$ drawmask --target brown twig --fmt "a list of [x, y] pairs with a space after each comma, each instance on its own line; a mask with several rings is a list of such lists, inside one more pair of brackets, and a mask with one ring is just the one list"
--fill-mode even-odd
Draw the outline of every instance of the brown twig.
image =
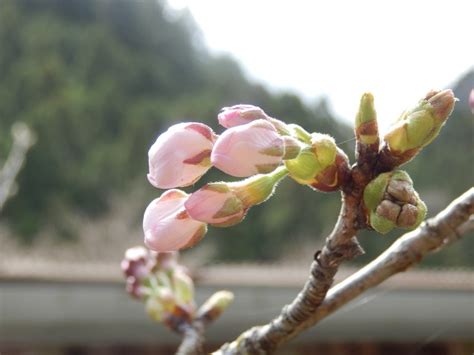
[[338, 220], [334, 229], [327, 239], [322, 250], [316, 254], [316, 258], [311, 265], [310, 274], [303, 288], [291, 304], [285, 306], [277, 317], [268, 324], [252, 328], [245, 332], [235, 341], [222, 347], [219, 352], [223, 354], [238, 354], [242, 353], [255, 354], [269, 353], [275, 350], [279, 345], [295, 336], [299, 325], [308, 321], [323, 301], [327, 292], [332, 284], [336, 273], [341, 263], [363, 253], [355, 237], [357, 230], [354, 222], [357, 217], [357, 200], [350, 196], [344, 195], [341, 211]]
[[[325, 279], [317, 279], [321, 284], [314, 286], [314, 290], [308, 290], [311, 283], [311, 276], [304, 288], [290, 306], [283, 308], [281, 315], [267, 325], [253, 328], [244, 333], [236, 340], [230, 344], [226, 344], [216, 353], [227, 354], [258, 353], [262, 354], [271, 352], [279, 345], [289, 340], [315, 324], [367, 290], [379, 284], [396, 273], [404, 271], [409, 267], [419, 263], [426, 254], [440, 249], [460, 238], [462, 234], [474, 229], [473, 217], [474, 213], [474, 188], [471, 188], [436, 216], [428, 220], [415, 230], [404, 235], [400, 238], [387, 250], [371, 263], [331, 289], [320, 303], [315, 307], [314, 299], [310, 299], [310, 304], [306, 304], [305, 293], [317, 294], [315, 290], [326, 285]], [[289, 309], [297, 309], [302, 307], [306, 310], [312, 308], [312, 313], [297, 322], [290, 322], [285, 316]], [[318, 270], [317, 263], [313, 262], [311, 271]], [[273, 347], [269, 347], [268, 339], [271, 339]], [[332, 279], [334, 270], [327, 276]]]
[[178, 349], [176, 353], [178, 355], [199, 355], [204, 354], [204, 338], [205, 322], [199, 319], [191, 323], [183, 323], [180, 328], [180, 332], [183, 336], [183, 340]]

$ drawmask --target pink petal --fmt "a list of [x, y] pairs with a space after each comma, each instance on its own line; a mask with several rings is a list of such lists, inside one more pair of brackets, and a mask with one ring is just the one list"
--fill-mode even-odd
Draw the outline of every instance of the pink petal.
[[[215, 136], [211, 129], [205, 125], [200, 123], [181, 123], [171, 127], [157, 139], [150, 149], [148, 154], [149, 158], [149, 173], [147, 176], [150, 183], [156, 187], [165, 189], [166, 188], [180, 187], [192, 185], [196, 181], [212, 166], [204, 159], [209, 156], [215, 139]], [[198, 162], [196, 157], [201, 158]]]
[[[211, 154], [211, 161], [213, 165], [232, 176], [241, 177], [245, 177], [258, 174], [261, 166], [278, 166], [282, 160], [284, 151], [283, 146], [284, 142], [275, 129], [270, 123], [264, 120], [256, 120], [246, 125], [233, 127], [225, 131], [217, 140]], [[273, 148], [281, 152], [281, 154], [267, 153]]]
[[206, 225], [189, 217], [189, 216], [184, 208], [184, 204], [187, 198], [187, 194], [179, 190], [168, 190], [161, 197], [152, 201], [147, 208], [144, 214], [143, 224], [143, 228], [145, 236], [145, 244], [151, 249], [160, 252], [168, 252], [191, 246], [196, 240], [202, 238], [206, 229]]
[[[238, 220], [239, 217], [243, 218], [245, 211], [240, 201], [231, 191], [218, 191], [207, 185], [192, 194], [185, 203], [185, 207], [189, 214], [193, 219], [212, 224], [224, 224], [229, 221]], [[228, 206], [232, 206], [231, 210]]]

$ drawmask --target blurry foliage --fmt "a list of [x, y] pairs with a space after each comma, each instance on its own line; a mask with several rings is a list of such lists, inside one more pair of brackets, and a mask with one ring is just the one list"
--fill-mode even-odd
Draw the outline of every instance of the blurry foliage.
[[[156, 136], [171, 124], [183, 120], [201, 120], [216, 128], [216, 115], [220, 107], [240, 103], [259, 105], [272, 115], [286, 121], [299, 123], [309, 130], [330, 133], [341, 143], [353, 137], [351, 128], [334, 120], [324, 100], [310, 108], [292, 93], [271, 94], [261, 85], [249, 82], [233, 59], [226, 57], [212, 57], [203, 46], [196, 28], [187, 12], [172, 13], [159, 1], [93, 0], [1, 0], [0, 8], [0, 160], [8, 149], [10, 125], [17, 120], [28, 122], [38, 134], [38, 142], [32, 151], [20, 178], [20, 191], [7, 207], [5, 217], [16, 232], [24, 241], [32, 240], [40, 229], [47, 225], [54, 226], [62, 238], [73, 238], [74, 234], [63, 221], [64, 211], [70, 210], [99, 217], [107, 210], [109, 197], [127, 189], [134, 183], [147, 184], [145, 177], [147, 168], [146, 153]], [[239, 259], [268, 260], [281, 256], [288, 247], [305, 238], [319, 238], [335, 220], [339, 209], [339, 195], [314, 193], [309, 188], [284, 180], [271, 202], [251, 209], [246, 222], [226, 230], [211, 228], [205, 243], [216, 243], [219, 259]], [[472, 138], [472, 119], [466, 105], [461, 101], [456, 112], [437, 141], [407, 168], [413, 176], [418, 190], [430, 189], [444, 192], [440, 207], [472, 184], [473, 171]], [[472, 263], [472, 241], [465, 241], [456, 253], [443, 253], [433, 262], [454, 265]], [[392, 242], [390, 238], [362, 238], [369, 257]], [[232, 179], [213, 170], [198, 186], [211, 179]], [[348, 152], [352, 151], [353, 141], [340, 145]], [[159, 191], [149, 187], [150, 199], [159, 195]], [[467, 86], [472, 85], [474, 73], [469, 73]]]

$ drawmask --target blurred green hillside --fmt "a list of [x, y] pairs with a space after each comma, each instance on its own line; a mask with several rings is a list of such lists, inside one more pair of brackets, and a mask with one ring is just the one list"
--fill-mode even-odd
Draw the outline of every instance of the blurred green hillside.
[[[237, 103], [249, 103], [261, 106], [268, 113], [285, 121], [299, 123], [309, 130], [330, 133], [339, 142], [350, 140], [353, 135], [351, 128], [335, 120], [323, 100], [309, 108], [293, 93], [272, 94], [262, 86], [246, 79], [237, 63], [232, 58], [211, 56], [203, 45], [199, 32], [188, 13], [173, 12], [157, 1], [95, 0], [1, 0], [0, 8], [0, 160], [6, 157], [10, 144], [9, 129], [13, 122], [19, 120], [29, 123], [38, 136], [38, 142], [32, 150], [19, 179], [20, 191], [7, 205], [2, 218], [24, 242], [32, 242], [43, 227], [53, 227], [59, 237], [74, 240], [75, 231], [63, 218], [65, 213], [82, 213], [99, 218], [109, 210], [110, 197], [129, 190], [136, 184], [148, 185], [145, 177], [147, 170], [146, 152], [156, 136], [173, 123], [184, 120], [204, 121], [220, 132], [215, 119], [219, 108]], [[284, 181], [270, 202], [251, 210], [245, 223], [225, 230], [212, 228], [205, 243], [215, 243], [221, 260], [269, 260], [279, 257], [299, 243], [319, 239], [335, 221], [339, 207], [339, 194], [319, 194], [289, 181]], [[473, 119], [465, 100], [474, 83], [474, 72], [469, 72], [456, 86], [456, 95], [461, 99], [455, 113], [436, 142], [426, 149], [418, 159], [407, 166], [421, 195], [426, 198], [433, 213], [445, 206], [450, 200], [472, 185], [474, 175], [473, 136]], [[468, 238], [462, 244], [430, 259], [428, 263], [439, 265], [473, 265], [474, 238]], [[368, 252], [367, 259], [391, 242], [390, 238], [366, 236], [361, 240]], [[143, 201], [143, 207], [161, 192], [148, 186], [149, 198]], [[230, 179], [213, 170], [208, 179]], [[351, 152], [353, 143], [340, 144], [346, 151]], [[137, 226], [141, 222], [138, 212], [137, 217]]]

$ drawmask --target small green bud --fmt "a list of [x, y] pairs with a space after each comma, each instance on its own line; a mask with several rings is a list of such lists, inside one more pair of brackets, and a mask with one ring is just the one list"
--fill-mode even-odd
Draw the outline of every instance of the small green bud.
[[374, 96], [370, 93], [366, 93], [362, 95], [360, 102], [359, 110], [356, 116], [355, 132], [358, 141], [364, 144], [369, 145], [376, 144], [378, 147], [379, 141], [378, 134], [377, 115], [374, 106]]
[[349, 170], [348, 159], [344, 152], [337, 147], [333, 138], [328, 135], [313, 133], [311, 136], [311, 146], [305, 147], [295, 159], [285, 161], [285, 165], [289, 171], [290, 177], [299, 183], [310, 186], [315, 189], [326, 192], [337, 190], [341, 185], [347, 176]]
[[194, 303], [194, 285], [192, 280], [184, 271], [177, 267], [172, 274], [173, 286], [173, 290], [177, 304], [182, 305], [180, 306], [193, 305]]
[[395, 171], [381, 174], [371, 181], [366, 187], [364, 191], [364, 203], [368, 211], [368, 219], [371, 226], [377, 231], [383, 234], [387, 233], [396, 227], [406, 228], [411, 229], [415, 228], [422, 222], [426, 215], [426, 206], [413, 188], [413, 182], [407, 173], [403, 171]]
[[436, 138], [445, 122], [453, 110], [456, 99], [450, 89], [441, 91], [431, 91], [426, 95], [424, 99], [420, 100], [417, 106], [411, 110], [405, 111], [385, 135], [384, 139], [389, 148], [391, 153], [396, 156], [407, 156], [403, 161], [408, 161], [425, 146], [432, 142]]
[[215, 293], [199, 308], [197, 318], [204, 319], [208, 321], [213, 321], [219, 317], [228, 307], [232, 303], [234, 296], [232, 292], [224, 290], [222, 290]]

